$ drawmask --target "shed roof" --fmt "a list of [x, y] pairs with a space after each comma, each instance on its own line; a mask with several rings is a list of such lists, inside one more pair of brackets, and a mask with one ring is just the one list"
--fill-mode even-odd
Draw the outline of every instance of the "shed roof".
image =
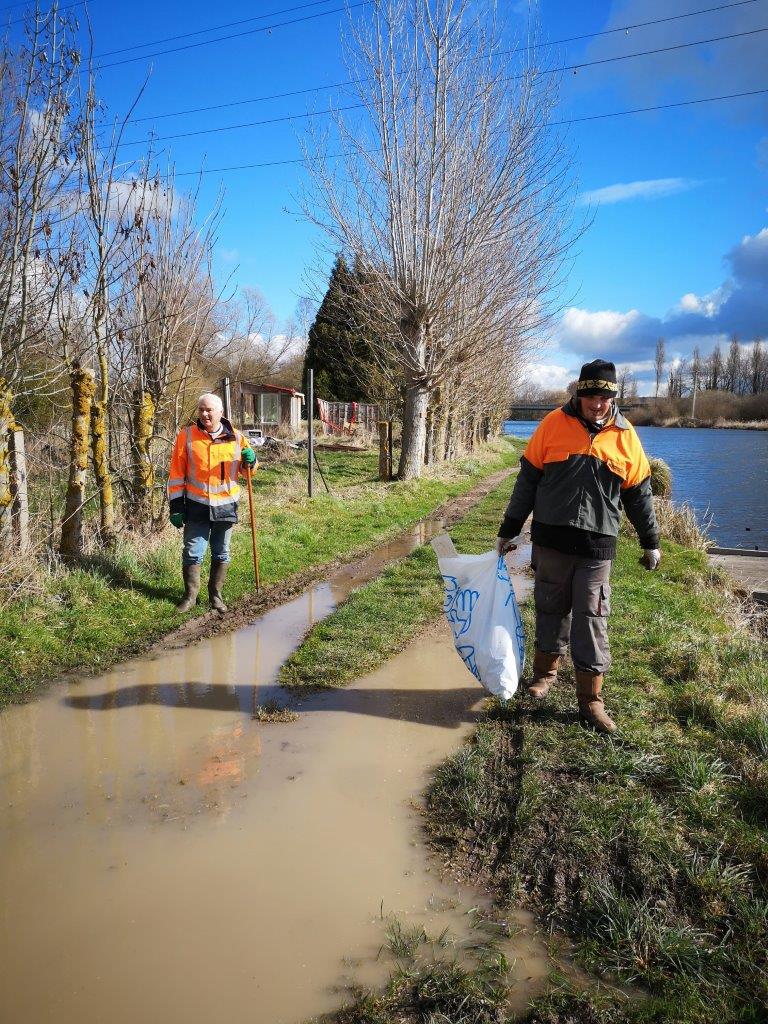
[[301, 398], [303, 400], [305, 397], [304, 393], [298, 391], [292, 388], [268, 384], [255, 383], [243, 381], [239, 386], [258, 391], [262, 391], [270, 393], [279, 393], [288, 394], [292, 396]]

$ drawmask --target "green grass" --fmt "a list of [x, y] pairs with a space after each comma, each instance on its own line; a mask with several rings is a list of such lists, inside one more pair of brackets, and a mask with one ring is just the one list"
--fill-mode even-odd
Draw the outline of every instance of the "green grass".
[[[358, 590], [331, 616], [313, 628], [300, 646], [281, 668], [280, 680], [284, 685], [341, 686], [380, 666], [419, 634], [427, 623], [440, 614], [444, 591], [438, 573], [436, 556], [430, 546], [422, 546], [406, 559], [388, 568], [374, 581]], [[458, 548], [464, 553], [479, 553], [489, 549], [494, 542], [500, 520], [499, 507], [507, 502], [511, 488], [509, 481], [505, 482], [476, 506], [450, 531]]]
[[407, 928], [395, 920], [389, 924], [384, 951], [396, 961], [389, 982], [382, 992], [363, 991], [356, 993], [350, 1003], [341, 1010], [321, 1019], [329, 1024], [398, 1024], [503, 1024], [503, 1009], [510, 993], [508, 961], [492, 942], [476, 942], [459, 957], [445, 948], [450, 944], [446, 933], [433, 940], [419, 927]]
[[[0, 703], [26, 697], [40, 683], [68, 669], [87, 670], [104, 668], [140, 645], [164, 635], [181, 621], [173, 606], [181, 595], [180, 534], [169, 527], [161, 537], [122, 542], [113, 556], [94, 558], [75, 570], [41, 571], [36, 596], [5, 605], [0, 616]], [[371, 482], [371, 453], [328, 452], [336, 484], [346, 479], [346, 496], [318, 494], [312, 501], [296, 494], [295, 483], [287, 487], [257, 474], [256, 503], [259, 528], [262, 583], [267, 588], [300, 573], [379, 542], [430, 515], [439, 504], [472, 488], [486, 475], [516, 463], [520, 446], [499, 440], [482, 451], [469, 472], [466, 463], [441, 468], [440, 472], [408, 483]], [[224, 596], [232, 602], [253, 590], [253, 576], [247, 515], [244, 509], [233, 537], [232, 562]], [[201, 603], [194, 614], [207, 610]]]
[[[321, 449], [316, 451], [315, 480], [317, 492], [325, 492], [322, 476], [326, 480], [331, 492], [361, 483], [378, 481], [378, 450], [355, 451]], [[274, 462], [263, 459], [254, 480], [254, 491], [270, 490], [275, 484], [295, 486], [302, 490], [306, 490], [306, 451], [295, 451], [287, 450], [286, 457]]]
[[611, 631], [614, 666], [606, 681], [606, 699], [621, 728], [615, 737], [598, 737], [575, 724], [572, 679], [563, 679], [543, 708], [521, 699], [504, 708], [495, 703], [470, 744], [437, 771], [427, 798], [433, 843], [455, 861], [478, 865], [473, 877], [490, 885], [501, 905], [531, 904], [550, 926], [565, 930], [575, 942], [578, 959], [593, 973], [648, 987], [653, 997], [609, 1014], [609, 1019], [704, 1024], [765, 1021], [768, 992], [764, 961], [768, 932], [768, 817], [766, 813], [765, 716], [768, 703], [768, 662], [764, 645], [733, 628], [722, 616], [722, 592], [712, 587], [704, 556], [666, 543], [661, 571], [647, 576], [637, 565], [637, 547], [622, 539], [615, 569]]

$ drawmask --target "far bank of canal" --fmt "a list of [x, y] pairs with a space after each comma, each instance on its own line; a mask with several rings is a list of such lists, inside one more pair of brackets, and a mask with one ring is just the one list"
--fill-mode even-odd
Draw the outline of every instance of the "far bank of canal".
[[[672, 468], [675, 501], [690, 503], [702, 525], [709, 525], [708, 534], [718, 546], [768, 550], [768, 521], [766, 497], [768, 493], [768, 431], [698, 428], [638, 427], [638, 432], [648, 456], [663, 458]], [[532, 421], [507, 421], [504, 425], [504, 433], [523, 438], [529, 438], [538, 424]]]

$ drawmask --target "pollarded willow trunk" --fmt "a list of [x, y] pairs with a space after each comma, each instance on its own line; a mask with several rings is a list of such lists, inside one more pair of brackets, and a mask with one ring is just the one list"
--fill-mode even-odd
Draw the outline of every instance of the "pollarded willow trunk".
[[153, 500], [154, 472], [150, 452], [150, 446], [154, 431], [155, 407], [151, 394], [145, 391], [137, 393], [135, 402], [133, 420], [133, 451], [134, 455], [132, 509], [134, 521], [131, 525], [135, 528], [145, 528], [151, 525], [153, 514]]
[[76, 366], [72, 371], [70, 379], [72, 394], [72, 431], [70, 445], [69, 476], [61, 534], [60, 551], [62, 557], [72, 560], [78, 559], [83, 554], [83, 516], [90, 436], [91, 409], [95, 394], [95, 376], [92, 370]]
[[402, 446], [397, 479], [406, 480], [420, 477], [424, 459], [426, 432], [426, 416], [430, 393], [422, 383], [413, 383], [406, 386], [403, 419]]
[[427, 404], [425, 431], [424, 465], [429, 465], [433, 463], [434, 459], [434, 450], [433, 446], [434, 440], [434, 400], [432, 397]]
[[12, 524], [12, 513], [13, 495], [11, 490], [10, 455], [10, 432], [14, 425], [12, 409], [12, 393], [7, 389], [5, 380], [0, 376], [0, 552], [7, 549], [11, 544]]

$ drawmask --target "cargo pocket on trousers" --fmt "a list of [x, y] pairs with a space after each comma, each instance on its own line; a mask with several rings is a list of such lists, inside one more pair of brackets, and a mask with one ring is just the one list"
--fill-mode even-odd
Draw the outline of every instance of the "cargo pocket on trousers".
[[599, 588], [597, 615], [601, 617], [606, 617], [610, 615], [611, 609], [611, 588], [609, 583], [602, 583]]

